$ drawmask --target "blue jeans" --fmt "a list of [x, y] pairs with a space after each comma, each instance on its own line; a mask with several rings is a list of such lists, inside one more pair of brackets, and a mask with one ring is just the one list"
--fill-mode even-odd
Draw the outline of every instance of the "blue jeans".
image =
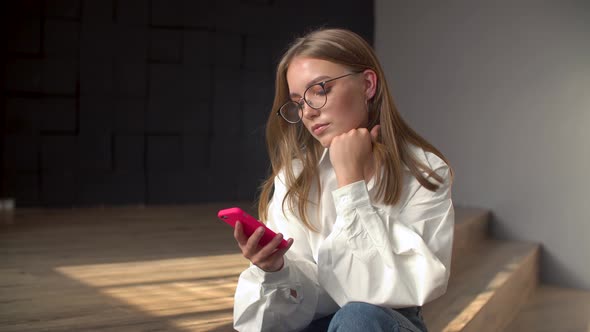
[[381, 307], [361, 302], [350, 302], [345, 305], [334, 314], [315, 320], [302, 331], [307, 332], [366, 332], [373, 331], [377, 332], [381, 331], [396, 332], [427, 332], [421, 313], [421, 307], [413, 307], [398, 309], [393, 309]]

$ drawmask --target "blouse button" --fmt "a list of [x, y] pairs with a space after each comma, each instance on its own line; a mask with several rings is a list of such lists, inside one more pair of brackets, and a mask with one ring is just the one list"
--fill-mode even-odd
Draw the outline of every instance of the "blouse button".
[[350, 196], [342, 196], [340, 199], [340, 204], [348, 204], [352, 201], [351, 200]]

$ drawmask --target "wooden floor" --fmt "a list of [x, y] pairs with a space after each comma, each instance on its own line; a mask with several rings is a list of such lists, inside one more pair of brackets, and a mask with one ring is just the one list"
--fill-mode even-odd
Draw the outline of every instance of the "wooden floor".
[[[14, 216], [0, 214], [0, 331], [231, 331], [233, 296], [238, 274], [250, 264], [240, 254], [229, 226], [217, 220], [216, 213], [221, 208], [238, 206], [253, 212], [246, 202], [197, 206], [55, 210], [17, 210]], [[525, 267], [520, 261], [529, 262], [530, 245], [514, 243], [486, 242], [478, 233], [483, 233], [485, 224], [469, 214], [469, 209], [457, 209], [456, 243], [453, 276], [446, 296], [425, 306], [425, 316], [432, 331], [464, 331], [463, 326], [472, 327], [465, 330], [482, 331], [477, 325], [493, 326], [488, 322], [499, 320], [496, 308], [515, 305], [514, 300], [502, 303], [498, 288], [505, 293], [523, 294], [516, 271]], [[565, 331], [590, 332], [590, 292], [548, 287], [544, 286], [527, 302], [506, 331]], [[502, 287], [509, 280], [517, 282], [508, 287]], [[489, 302], [488, 310], [482, 310], [481, 305]]]
[[217, 220], [216, 211], [229, 204], [190, 207], [130, 208], [70, 210], [18, 210], [12, 218], [0, 217], [0, 331], [231, 331], [231, 312], [237, 275], [248, 266], [248, 262], [240, 255], [229, 226]]

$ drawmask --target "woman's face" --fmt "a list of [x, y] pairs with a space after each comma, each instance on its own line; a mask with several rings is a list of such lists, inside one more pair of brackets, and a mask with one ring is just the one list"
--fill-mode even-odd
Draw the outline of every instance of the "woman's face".
[[311, 85], [347, 74], [351, 71], [345, 67], [328, 61], [304, 57], [295, 57], [290, 63], [287, 73], [287, 78], [291, 100], [302, 103], [303, 107], [302, 116], [302, 122], [311, 134], [325, 147], [329, 147], [333, 138], [356, 128], [368, 126], [368, 112], [366, 104], [368, 83], [365, 73], [354, 74], [326, 83], [325, 88], [327, 99], [326, 104], [318, 110], [311, 107], [302, 101], [303, 95], [307, 88]]

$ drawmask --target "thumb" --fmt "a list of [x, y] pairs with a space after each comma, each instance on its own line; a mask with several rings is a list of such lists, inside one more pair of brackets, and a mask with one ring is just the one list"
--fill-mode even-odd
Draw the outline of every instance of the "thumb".
[[375, 125], [370, 132], [371, 136], [373, 142], [377, 142], [378, 136], [379, 138], [380, 130], [381, 125]]

